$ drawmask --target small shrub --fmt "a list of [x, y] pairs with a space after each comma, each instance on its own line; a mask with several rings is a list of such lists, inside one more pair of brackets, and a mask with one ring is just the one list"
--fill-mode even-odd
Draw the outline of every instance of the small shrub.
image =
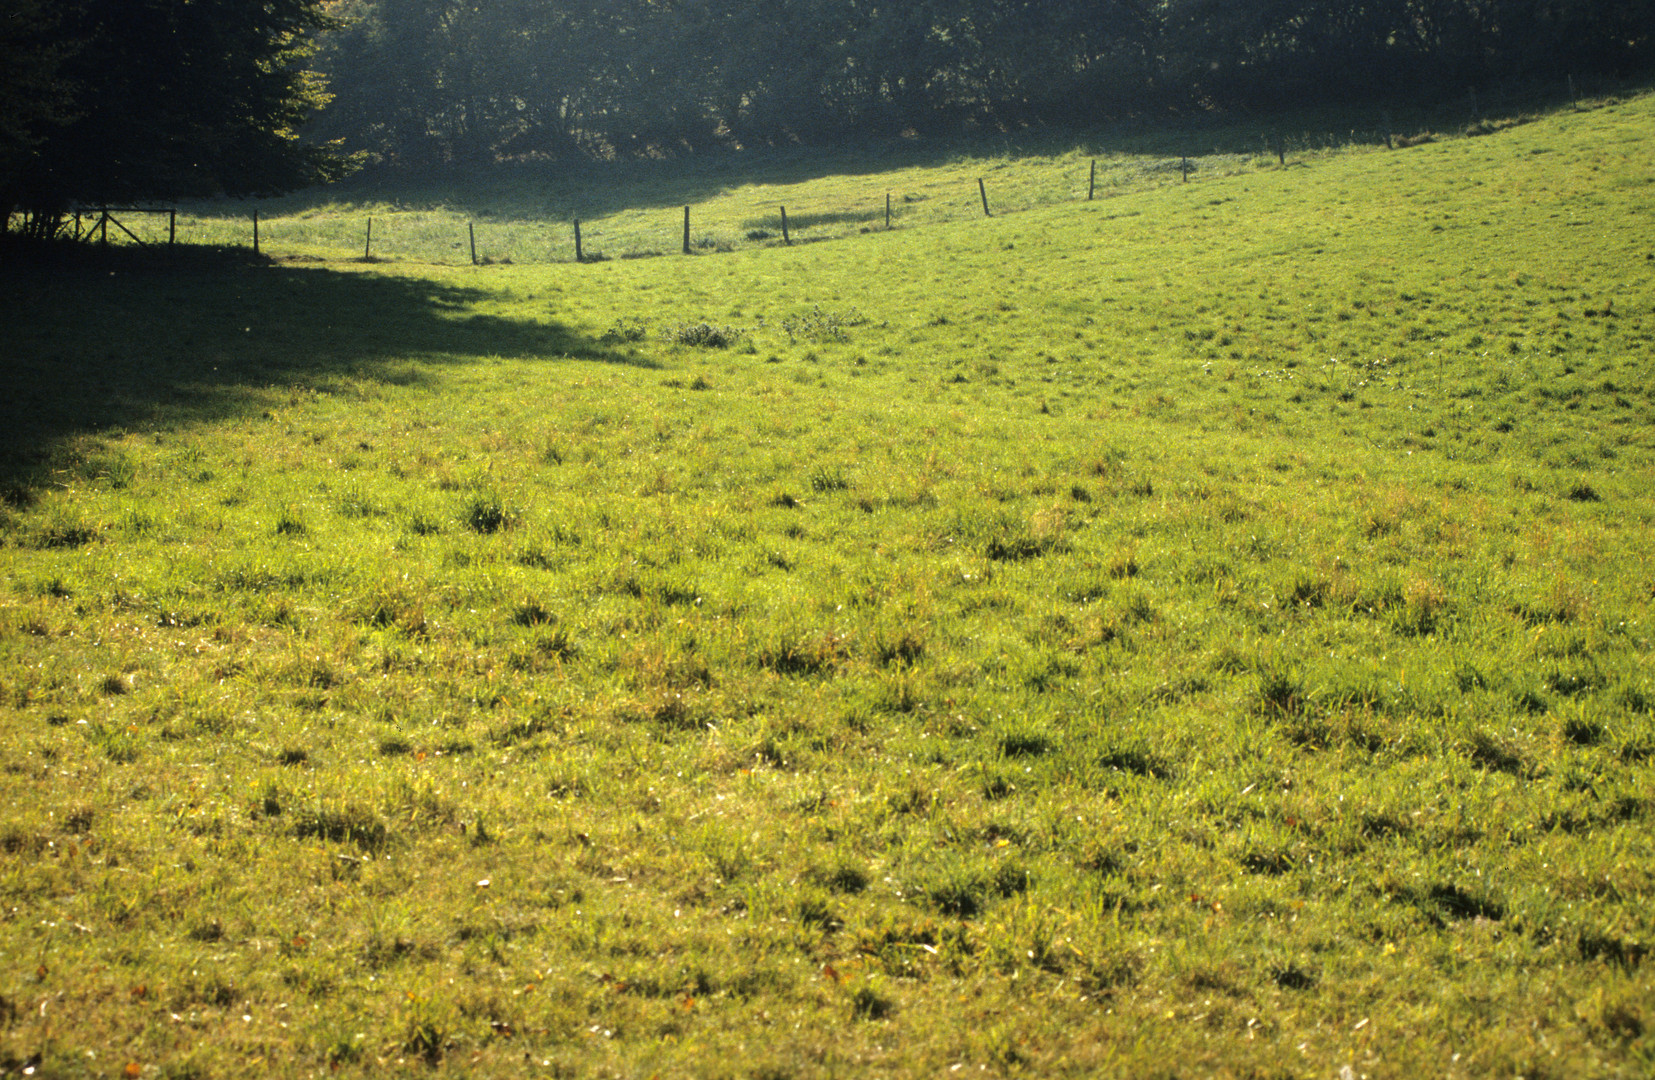
[[728, 326], [718, 326], [705, 322], [692, 323], [682, 322], [663, 327], [660, 336], [670, 344], [698, 348], [730, 348], [745, 336], [746, 331], [740, 328]]
[[634, 318], [618, 318], [600, 337], [600, 343], [607, 344], [634, 343], [643, 341], [648, 336], [648, 325], [645, 320]]

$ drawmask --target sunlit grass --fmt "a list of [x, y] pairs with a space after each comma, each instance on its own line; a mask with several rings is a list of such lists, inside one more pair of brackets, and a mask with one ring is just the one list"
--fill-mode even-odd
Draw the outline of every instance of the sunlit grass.
[[[613, 259], [678, 254], [684, 246], [682, 208], [691, 206], [691, 250], [709, 252], [841, 238], [875, 230], [962, 222], [983, 216], [983, 195], [995, 214], [1142, 192], [1163, 186], [1247, 174], [1383, 146], [1388, 130], [1428, 139], [1433, 125], [1455, 131], [1465, 126], [1464, 107], [1457, 103], [1436, 108], [1356, 116], [1311, 110], [1269, 119], [1234, 118], [1192, 123], [1184, 129], [1125, 126], [1083, 137], [1054, 132], [1024, 132], [942, 143], [921, 139], [897, 139], [849, 150], [810, 148], [763, 148], [670, 161], [584, 164], [520, 163], [485, 177], [370, 175], [349, 183], [279, 199], [191, 206], [179, 219], [179, 240], [189, 243], [251, 245], [254, 213], [260, 215], [260, 250], [292, 258], [376, 257], [470, 264], [475, 237], [478, 261], [519, 263], [574, 261], [574, 220], [582, 221], [584, 258]], [[125, 222], [147, 241], [163, 236], [165, 219], [137, 217]], [[783, 206], [791, 219], [787, 238], [780, 223]], [[1527, 103], [1512, 101], [1513, 116]]]
[[[573, 1075], [1246, 1075], [1639, 1075], [1650, 1064], [1651, 720], [1650, 247], [1650, 98], [1404, 150], [1352, 149], [1073, 199], [1086, 157], [1053, 158], [1002, 215], [971, 215], [981, 161], [710, 194], [695, 209], [737, 241], [729, 254], [475, 268], [439, 252], [365, 267], [313, 237], [302, 250], [330, 261], [26, 279], [5, 313], [15, 331], [0, 614], [0, 862], [6, 895], [0, 1055], [50, 1074], [149, 1068], [206, 1075], [418, 1068]], [[861, 191], [920, 193], [901, 229], [859, 232]], [[745, 241], [782, 201], [840, 243]], [[648, 243], [643, 209], [619, 207], [594, 226], [607, 255]], [[432, 237], [466, 217], [432, 214]]]

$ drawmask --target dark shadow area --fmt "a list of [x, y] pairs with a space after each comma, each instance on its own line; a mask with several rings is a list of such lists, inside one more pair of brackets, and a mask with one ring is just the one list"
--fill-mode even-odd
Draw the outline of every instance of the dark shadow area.
[[234, 417], [264, 406], [258, 393], [272, 387], [326, 390], [342, 380], [415, 386], [428, 377], [429, 366], [483, 356], [640, 365], [648, 363], [553, 322], [467, 314], [472, 305], [490, 298], [489, 292], [416, 278], [302, 265], [280, 265], [235, 249], [70, 248], [66, 245], [43, 251], [7, 250], [0, 273], [0, 493], [15, 503], [46, 482], [66, 440], [105, 429], [139, 430]]

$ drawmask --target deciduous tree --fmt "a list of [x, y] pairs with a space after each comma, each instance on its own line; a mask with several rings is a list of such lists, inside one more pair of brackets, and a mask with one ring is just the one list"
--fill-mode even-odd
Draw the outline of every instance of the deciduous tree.
[[[303, 67], [316, 33], [334, 26], [319, 0], [69, 0], [52, 6], [52, 19], [34, 43], [51, 51], [53, 69], [22, 80], [6, 79], [6, 93], [23, 102], [21, 135], [7, 135], [8, 145], [27, 149], [0, 178], [5, 206], [22, 211], [27, 233], [51, 236], [71, 205], [215, 195], [264, 195], [289, 190], [339, 173], [345, 161], [334, 148], [305, 144], [298, 127], [327, 97], [321, 78]], [[14, 9], [43, 8], [30, 0], [3, 0]]]

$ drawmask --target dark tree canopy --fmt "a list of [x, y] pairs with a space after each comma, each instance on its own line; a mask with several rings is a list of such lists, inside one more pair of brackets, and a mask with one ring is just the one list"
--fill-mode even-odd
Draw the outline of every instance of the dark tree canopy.
[[487, 0], [333, 0], [346, 25], [325, 37], [319, 61], [339, 98], [319, 123], [354, 146], [408, 164], [578, 152], [602, 155], [668, 152], [714, 144], [803, 141], [968, 125], [1079, 124], [1200, 109], [1441, 97], [1491, 82], [1642, 73], [1655, 61], [1655, 4], [1647, 0]]
[[[504, 158], [662, 154], [702, 147], [824, 141], [859, 135], [1037, 124], [1075, 126], [1197, 110], [1430, 98], [1493, 82], [1645, 73], [1655, 66], [1655, 4], [1648, 0], [0, 0], [0, 221], [18, 209], [37, 234], [50, 235], [70, 205], [216, 194], [271, 194], [335, 175], [342, 161], [326, 139], [398, 164], [483, 163]], [[336, 98], [299, 139], [299, 127], [329, 96], [306, 60], [313, 59]]]
[[339, 25], [326, 14], [322, 0], [1, 0], [0, 60], [17, 53], [33, 58], [27, 68], [0, 66], [0, 104], [7, 118], [0, 132], [0, 212], [22, 212], [26, 232], [49, 237], [69, 206], [214, 195], [261, 195], [289, 190], [335, 175], [342, 161], [336, 151], [300, 142], [298, 126], [327, 99], [321, 78], [302, 67], [317, 33]]

